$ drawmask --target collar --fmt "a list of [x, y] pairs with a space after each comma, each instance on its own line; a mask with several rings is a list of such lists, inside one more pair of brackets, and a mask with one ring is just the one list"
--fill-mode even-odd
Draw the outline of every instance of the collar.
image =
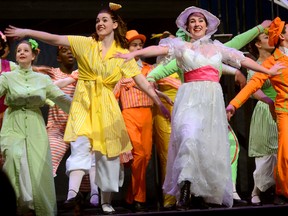
[[285, 56], [285, 53], [283, 52], [278, 48], [277, 47], [273, 53], [273, 56], [275, 60], [277, 60], [282, 57]]
[[21, 68], [19, 65], [18, 67], [19, 73], [24, 74], [28, 74], [33, 73], [32, 67], [28, 68]]

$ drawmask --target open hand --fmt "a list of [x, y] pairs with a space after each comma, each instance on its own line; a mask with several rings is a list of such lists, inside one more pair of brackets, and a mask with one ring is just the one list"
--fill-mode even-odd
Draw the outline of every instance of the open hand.
[[13, 38], [18, 40], [23, 38], [26, 37], [26, 29], [18, 28], [11, 25], [8, 25], [10, 26], [6, 28], [4, 32], [7, 37], [13, 37]]
[[279, 62], [275, 64], [270, 68], [269, 72], [270, 70], [270, 75], [275, 76], [273, 75], [278, 75], [282, 73], [281, 70], [282, 69], [286, 67], [284, 63], [283, 62]]
[[264, 29], [269, 27], [272, 22], [271, 20], [264, 20], [261, 24], [261, 25]]
[[161, 102], [159, 106], [158, 107], [160, 110], [163, 116], [170, 121], [171, 121], [171, 117], [170, 112], [164, 105], [162, 102]]
[[158, 97], [163, 98], [169, 105], [173, 106], [174, 104], [174, 103], [169, 96], [168, 96], [162, 92], [156, 89], [155, 90], [156, 94], [157, 92]]

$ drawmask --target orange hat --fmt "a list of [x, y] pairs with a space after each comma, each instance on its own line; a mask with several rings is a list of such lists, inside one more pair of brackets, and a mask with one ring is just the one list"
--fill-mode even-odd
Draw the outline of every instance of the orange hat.
[[280, 21], [282, 20], [278, 17], [276, 17], [272, 22], [270, 26], [268, 31], [269, 35], [269, 39], [268, 43], [270, 46], [274, 46], [278, 43], [279, 37], [280, 34], [282, 33], [285, 23], [284, 21]]
[[130, 30], [128, 31], [127, 31], [126, 35], [126, 39], [127, 39], [129, 43], [134, 40], [137, 39], [143, 40], [142, 41], [144, 44], [146, 40], [146, 36], [142, 34], [140, 34], [135, 30]]

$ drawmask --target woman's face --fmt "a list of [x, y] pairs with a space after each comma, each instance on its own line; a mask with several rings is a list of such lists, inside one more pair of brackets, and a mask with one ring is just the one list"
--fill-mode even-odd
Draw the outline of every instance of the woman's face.
[[274, 48], [274, 46], [270, 46], [268, 43], [269, 37], [267, 34], [263, 33], [259, 35], [258, 38], [258, 42], [257, 40], [256, 45], [259, 51], [262, 50], [270, 52], [272, 52]]
[[96, 32], [101, 40], [102, 37], [102, 39], [108, 35], [110, 35], [113, 31], [113, 30], [117, 28], [118, 26], [117, 22], [113, 21], [111, 15], [108, 13], [99, 13], [96, 19]]
[[35, 56], [32, 51], [31, 46], [30, 46], [26, 43], [22, 43], [18, 45], [16, 51], [16, 60], [21, 67], [25, 67], [26, 68], [30, 66], [31, 66], [32, 62], [35, 58]]
[[192, 37], [192, 39], [199, 39], [206, 35], [207, 25], [205, 18], [193, 14], [189, 16], [187, 24], [187, 29], [190, 33]]

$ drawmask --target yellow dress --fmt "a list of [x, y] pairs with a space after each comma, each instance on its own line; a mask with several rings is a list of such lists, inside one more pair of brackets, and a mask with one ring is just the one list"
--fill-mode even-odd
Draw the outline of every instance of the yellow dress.
[[93, 151], [99, 151], [104, 155], [111, 157], [117, 156], [132, 149], [132, 148], [122, 115], [117, 101], [113, 93], [113, 89], [117, 82], [123, 77], [129, 78], [141, 73], [135, 60], [124, 62], [124, 59], [112, 57], [117, 52], [127, 53], [128, 50], [118, 47], [114, 41], [109, 50], [104, 58], [102, 58], [102, 42], [96, 41], [91, 37], [75, 36], [68, 36], [72, 51], [77, 60], [78, 66], [79, 76], [71, 107], [64, 137], [65, 142], [75, 141], [78, 136], [86, 136], [90, 139], [91, 145]]

